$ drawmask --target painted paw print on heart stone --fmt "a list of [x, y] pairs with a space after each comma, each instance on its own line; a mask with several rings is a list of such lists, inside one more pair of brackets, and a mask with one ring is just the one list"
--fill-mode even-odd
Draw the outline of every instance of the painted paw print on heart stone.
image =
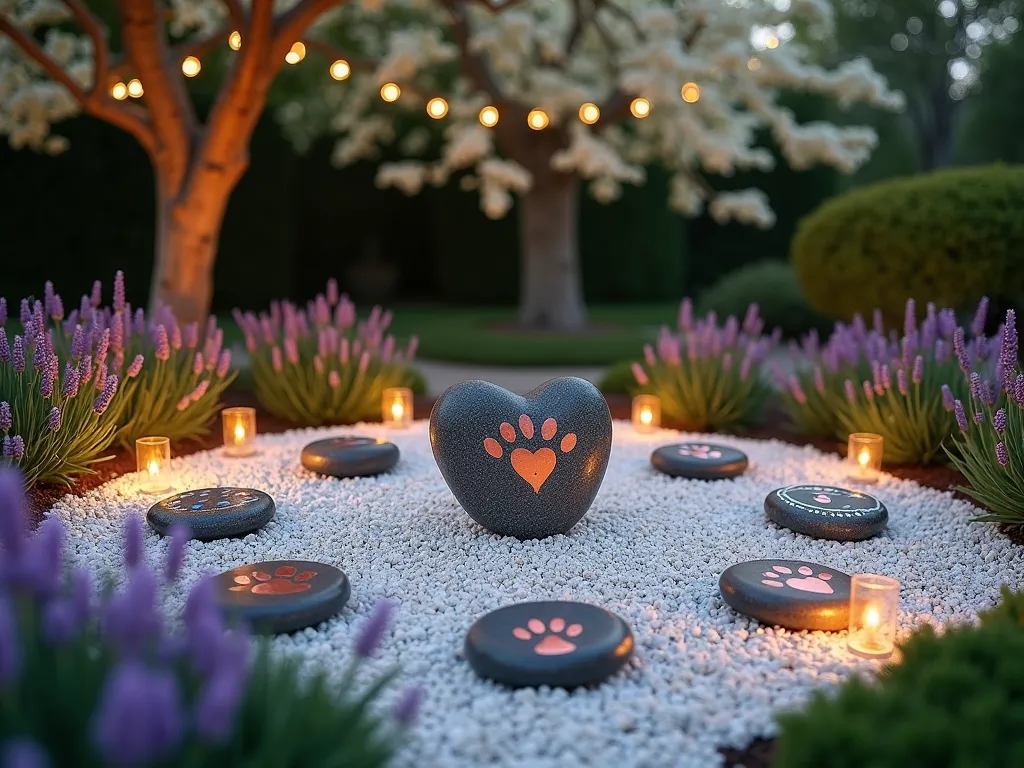
[[832, 574], [822, 571], [816, 577], [811, 567], [803, 566], [798, 568], [798, 576], [794, 576], [791, 568], [777, 563], [771, 569], [763, 574], [766, 578], [762, 580], [762, 584], [776, 588], [782, 588], [786, 586], [800, 591], [821, 594], [831, 594], [835, 591], [829, 582], [832, 578]]
[[527, 622], [527, 628], [515, 627], [511, 633], [517, 638], [524, 641], [531, 641], [538, 637], [543, 638], [533, 646], [533, 650], [537, 655], [552, 656], [569, 654], [576, 650], [576, 645], [565, 638], [574, 638], [579, 636], [583, 630], [582, 624], [576, 623], [567, 625], [564, 619], [555, 617], [551, 619], [546, 626], [540, 619], [532, 618]]
[[[557, 456], [554, 450], [546, 446], [533, 451], [518, 446], [511, 451], [510, 459], [513, 470], [538, 493], [555, 468], [557, 461]], [[485, 451], [491, 456], [497, 459], [503, 458], [504, 450], [501, 444], [494, 438], [488, 436], [483, 442]], [[546, 418], [541, 427], [541, 437], [546, 441], [550, 441], [557, 434], [558, 426], [555, 418]], [[525, 413], [518, 419], [519, 429], [525, 439], [533, 439], [535, 432], [534, 423]], [[515, 428], [509, 422], [503, 422], [499, 428], [500, 435], [507, 443], [514, 444], [518, 438]], [[559, 443], [559, 448], [562, 453], [569, 453], [576, 447], [577, 437], [575, 433], [569, 432], [563, 436]]]
[[254, 571], [249, 575], [243, 574], [234, 576], [235, 586], [229, 587], [230, 591], [250, 591], [254, 594], [267, 595], [284, 595], [307, 591], [311, 586], [308, 582], [316, 576], [316, 571], [308, 570], [298, 573], [296, 568], [292, 566], [283, 566], [277, 568], [272, 575], [266, 572]]
[[698, 444], [680, 446], [679, 453], [684, 456], [689, 456], [698, 459], [705, 460], [711, 458], [721, 458], [722, 454], [721, 451], [713, 449], [711, 446]]

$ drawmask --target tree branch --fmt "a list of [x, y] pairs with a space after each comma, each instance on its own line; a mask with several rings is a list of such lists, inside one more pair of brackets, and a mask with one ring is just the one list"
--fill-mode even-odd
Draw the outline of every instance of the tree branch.
[[70, 10], [82, 28], [89, 36], [93, 42], [94, 54], [94, 88], [106, 89], [107, 84], [109, 56], [107, 36], [106, 31], [99, 19], [78, 0], [61, 0]]
[[235, 30], [242, 32], [246, 22], [245, 14], [238, 0], [223, 0]]
[[[170, 48], [169, 53], [172, 63], [179, 63], [189, 56], [194, 56], [200, 59], [219, 45], [226, 43], [228, 33], [226, 28], [222, 28], [210, 36], [181, 45]], [[112, 75], [122, 79], [133, 73], [133, 69], [131, 61], [124, 57], [116, 57], [111, 61], [108, 71], [108, 76]]]

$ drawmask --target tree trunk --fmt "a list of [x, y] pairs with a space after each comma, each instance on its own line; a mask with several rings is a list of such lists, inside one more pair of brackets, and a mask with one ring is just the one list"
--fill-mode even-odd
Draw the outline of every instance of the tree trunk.
[[535, 175], [534, 185], [519, 201], [520, 247], [520, 325], [536, 329], [571, 331], [584, 329], [587, 320], [583, 297], [577, 238], [577, 179], [571, 175]]

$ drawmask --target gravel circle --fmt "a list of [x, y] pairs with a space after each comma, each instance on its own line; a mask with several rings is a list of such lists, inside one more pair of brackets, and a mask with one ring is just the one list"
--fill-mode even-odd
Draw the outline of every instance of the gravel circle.
[[[854, 658], [845, 649], [845, 633], [792, 632], [760, 626], [728, 609], [718, 593], [718, 575], [734, 562], [765, 558], [803, 559], [851, 573], [872, 572], [895, 576], [902, 582], [900, 634], [921, 625], [967, 621], [997, 600], [1000, 584], [1024, 587], [1024, 551], [988, 525], [967, 523], [977, 510], [951, 495], [887, 476], [867, 492], [883, 500], [890, 512], [889, 528], [875, 539], [852, 543], [810, 540], [766, 521], [763, 500], [775, 487], [811, 481], [849, 487], [840, 458], [779, 442], [685, 435], [735, 445], [751, 458], [747, 473], [729, 482], [676, 480], [652, 470], [648, 460], [653, 447], [681, 440], [673, 430], [638, 436], [626, 422], [616, 422], [611, 463], [591, 512], [568, 534], [526, 542], [487, 533], [461, 510], [435, 467], [424, 421], [403, 432], [370, 425], [330, 430], [305, 430], [259, 437], [259, 455], [240, 460], [212, 450], [174, 460], [173, 467], [191, 488], [232, 485], [262, 489], [276, 499], [278, 514], [264, 529], [241, 539], [189, 544], [182, 582], [167, 591], [171, 611], [180, 612], [186, 588], [202, 574], [264, 560], [307, 559], [339, 566], [351, 578], [352, 598], [342, 614], [322, 625], [273, 640], [275, 648], [334, 671], [347, 664], [353, 639], [379, 598], [398, 602], [394, 624], [367, 673], [401, 666], [401, 682], [422, 685], [428, 693], [416, 731], [397, 763], [403, 766], [563, 766], [567, 765], [708, 766], [720, 764], [719, 746], [743, 747], [755, 737], [773, 735], [772, 712], [802, 704], [812, 691], [878, 664]], [[516, 601], [563, 599], [591, 602], [619, 614], [633, 627], [637, 653], [625, 670], [594, 690], [509, 689], [478, 679], [461, 656], [465, 633], [479, 615]], [[127, 513], [143, 515], [156, 500], [139, 492], [137, 476], [128, 474], [80, 497], [66, 496], [50, 511], [66, 521], [70, 559], [123, 578], [122, 530]], [[299, 466], [300, 449], [310, 441], [342, 433], [385, 437], [401, 447], [401, 462], [389, 475], [345, 480], [317, 477]], [[147, 528], [147, 558], [158, 566], [168, 544]]]

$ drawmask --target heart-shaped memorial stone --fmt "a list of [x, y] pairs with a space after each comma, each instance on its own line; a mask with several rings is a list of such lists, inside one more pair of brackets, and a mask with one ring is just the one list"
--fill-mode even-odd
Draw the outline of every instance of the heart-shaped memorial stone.
[[612, 426], [608, 405], [598, 389], [585, 379], [566, 377], [548, 381], [523, 397], [485, 381], [467, 381], [450, 387], [437, 401], [430, 416], [430, 439], [434, 457], [444, 479], [463, 508], [479, 524], [496, 533], [524, 539], [541, 538], [568, 531], [588, 512], [606, 472], [611, 448]]

